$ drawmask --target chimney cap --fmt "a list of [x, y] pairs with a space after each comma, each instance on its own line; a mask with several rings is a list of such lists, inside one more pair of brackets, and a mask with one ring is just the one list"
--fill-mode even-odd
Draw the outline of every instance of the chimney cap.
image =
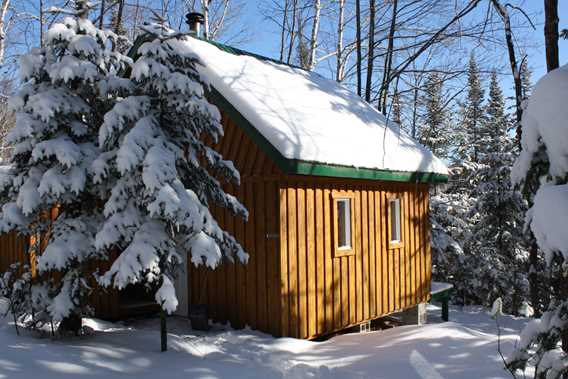
[[197, 23], [199, 24], [203, 24], [205, 20], [203, 14], [198, 12], [190, 12], [186, 14], [186, 21], [189, 26], [191, 26]]

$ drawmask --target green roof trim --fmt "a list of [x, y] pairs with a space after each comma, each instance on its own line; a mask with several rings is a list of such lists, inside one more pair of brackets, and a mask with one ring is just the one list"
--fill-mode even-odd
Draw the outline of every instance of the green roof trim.
[[213, 103], [215, 103], [223, 112], [227, 113], [232, 120], [237, 125], [260, 147], [263, 152], [267, 154], [284, 173], [294, 175], [306, 175], [373, 180], [405, 182], [434, 183], [446, 183], [449, 176], [441, 174], [417, 172], [406, 172], [376, 169], [360, 168], [303, 161], [284, 157], [237, 109], [224, 97], [214, 88], [211, 86], [208, 95]]

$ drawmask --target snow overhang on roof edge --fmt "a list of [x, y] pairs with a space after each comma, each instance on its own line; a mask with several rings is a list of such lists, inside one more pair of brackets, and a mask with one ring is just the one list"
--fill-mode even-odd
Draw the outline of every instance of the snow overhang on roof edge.
[[310, 162], [286, 158], [228, 101], [211, 85], [207, 95], [211, 101], [230, 117], [246, 134], [250, 138], [258, 145], [265, 154], [272, 159], [275, 163], [285, 174], [294, 175], [306, 175], [332, 177], [401, 182], [426, 183], [448, 183], [448, 175], [436, 173], [422, 172], [409, 172], [364, 168], [360, 168], [328, 164], [317, 162]]

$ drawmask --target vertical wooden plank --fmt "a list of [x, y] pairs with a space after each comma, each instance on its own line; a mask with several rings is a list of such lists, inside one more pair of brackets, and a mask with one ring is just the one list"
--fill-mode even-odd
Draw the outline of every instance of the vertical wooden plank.
[[385, 315], [391, 311], [391, 306], [389, 294], [390, 293], [389, 270], [389, 261], [388, 238], [387, 207], [387, 191], [381, 191], [380, 199], [381, 201], [381, 229], [382, 231], [381, 235], [382, 257], [382, 276], [383, 292], [382, 296], [383, 312]]
[[300, 338], [304, 338], [308, 337], [308, 322], [307, 303], [308, 281], [306, 269], [307, 267], [306, 240], [306, 198], [304, 184], [300, 184], [297, 188], [297, 217], [298, 221], [297, 228], [298, 254], [297, 266], [298, 272], [298, 279], [297, 286], [298, 290], [299, 314], [298, 318], [299, 330], [299, 334]]
[[426, 286], [427, 288], [426, 279], [427, 281], [426, 274], [426, 260], [425, 256], [426, 246], [426, 224], [425, 226], [426, 221], [424, 205], [425, 203], [425, 198], [424, 193], [421, 189], [420, 194], [420, 214], [422, 227], [421, 236], [422, 246], [421, 253], [421, 275], [422, 279], [421, 286], [421, 302], [424, 302], [426, 297]]
[[423, 267], [422, 259], [423, 243], [422, 233], [423, 227], [423, 221], [421, 211], [421, 192], [419, 189], [416, 194], [415, 204], [417, 217], [419, 221], [417, 231], [417, 264], [416, 268], [417, 274], [417, 303], [420, 303], [422, 299], [422, 289], [423, 277], [422, 273]]
[[410, 235], [410, 225], [412, 221], [411, 217], [409, 200], [410, 194], [410, 188], [406, 187], [404, 194], [404, 237], [405, 265], [405, 269], [404, 273], [405, 277], [405, 291], [403, 297], [403, 304], [405, 308], [413, 305], [411, 301], [411, 279], [410, 268], [411, 264], [410, 257], [411, 246]]
[[[269, 329], [270, 333], [275, 336], [280, 336], [280, 321], [281, 313], [280, 304], [282, 297], [279, 290], [281, 278], [280, 275], [280, 260], [279, 243], [285, 243], [285, 239], [282, 235], [276, 215], [280, 218], [280, 213], [278, 197], [279, 193], [275, 181], [270, 181], [266, 183], [265, 199], [266, 219], [266, 231], [267, 235], [266, 246], [266, 265], [267, 287], [267, 306]], [[284, 238], [284, 242], [280, 241]]]
[[377, 317], [376, 288], [377, 279], [376, 274], [377, 264], [376, 266], [375, 235], [375, 209], [374, 192], [372, 189], [367, 192], [368, 196], [368, 235], [367, 235], [369, 243], [369, 312], [371, 318]]
[[333, 330], [336, 323], [335, 317], [337, 314], [335, 306], [336, 297], [335, 294], [338, 289], [338, 284], [335, 280], [336, 276], [334, 272], [337, 268], [335, 263], [336, 259], [333, 258], [332, 233], [332, 226], [331, 197], [331, 191], [326, 187], [323, 191], [323, 196], [324, 236], [325, 276], [325, 299], [326, 321], [326, 330]]
[[[237, 262], [235, 270], [236, 278], [237, 297], [238, 311], [236, 319], [237, 327], [244, 327], [246, 323], [247, 313], [247, 295], [246, 274], [245, 265], [239, 262]], [[245, 251], [249, 253], [246, 245], [245, 222], [242, 218], [237, 218], [235, 221], [235, 237], [239, 242]], [[243, 182], [237, 189], [237, 197], [244, 203], [245, 191]]]
[[426, 301], [429, 300], [430, 294], [431, 279], [432, 267], [432, 255], [431, 232], [431, 228], [429, 218], [429, 198], [428, 193], [425, 189], [425, 196], [424, 194], [425, 204], [425, 211], [424, 215], [426, 240], [425, 240], [426, 272]]
[[245, 182], [245, 202], [246, 206], [249, 211], [249, 218], [245, 226], [246, 242], [246, 248], [249, 255], [249, 259], [246, 265], [247, 308], [247, 323], [252, 329], [257, 329], [257, 294], [256, 289], [257, 285], [256, 278], [256, 274], [257, 258], [255, 246], [255, 229], [257, 209], [255, 207], [255, 199], [254, 186], [252, 182]]
[[[342, 306], [344, 297], [347, 297], [347, 289], [345, 284], [348, 280], [347, 269], [343, 262], [343, 258], [333, 256], [333, 251], [332, 249], [333, 263], [334, 300], [333, 302], [334, 308], [334, 321], [335, 329], [341, 328], [346, 322], [346, 321]], [[330, 197], [331, 213], [331, 223], [330, 225], [332, 233], [331, 244], [332, 244], [331, 248], [334, 250], [337, 236], [333, 235], [333, 225], [337, 216], [335, 206]], [[334, 190], [338, 190], [335, 187]]]
[[368, 239], [368, 225], [369, 221], [368, 210], [368, 198], [366, 189], [361, 188], [360, 194], [361, 200], [361, 218], [360, 216], [362, 247], [361, 253], [362, 259], [362, 280], [363, 314], [363, 319], [367, 320], [370, 316], [369, 305], [370, 305], [369, 288], [369, 271], [370, 273], [369, 263], [370, 253]]
[[341, 293], [340, 304], [342, 324], [340, 325], [343, 327], [351, 323], [350, 312], [350, 307], [354, 310], [353, 306], [354, 302], [350, 304], [350, 282], [354, 275], [350, 272], [349, 257], [345, 256], [346, 257], [336, 258], [340, 261], [341, 269], [340, 275], [341, 289]]
[[398, 300], [398, 309], [403, 309], [404, 305], [403, 301], [406, 287], [405, 286], [405, 250], [404, 227], [406, 214], [404, 208], [404, 190], [399, 184], [397, 187], [397, 198], [399, 199], [400, 209], [400, 222], [402, 245], [398, 252], [397, 259], [398, 257], [398, 265], [397, 276], [399, 280], [397, 300]]
[[410, 294], [409, 298], [411, 303], [414, 304], [416, 303], [416, 262], [415, 264], [416, 256], [415, 234], [416, 220], [414, 202], [416, 185], [413, 185], [412, 189], [409, 193], [409, 211], [410, 223], [409, 232], [410, 254], [410, 279], [411, 283], [410, 288]]
[[264, 182], [260, 181], [254, 184], [255, 192], [255, 236], [256, 244], [255, 248], [256, 260], [256, 280], [257, 304], [257, 328], [264, 331], [268, 329], [267, 316], [267, 291], [266, 268], [266, 220], [265, 193]]
[[[225, 262], [226, 281], [225, 279], [226, 287], [226, 308], [227, 306], [226, 314], [227, 318], [233, 327], [236, 323], [236, 287], [235, 283], [236, 279], [235, 274], [237, 257], [234, 257], [234, 262]], [[225, 219], [224, 228], [229, 234], [234, 236], [235, 230], [235, 218], [229, 210], [225, 209], [224, 221]], [[228, 185], [227, 192], [234, 194], [235, 188], [233, 185]]]
[[317, 296], [316, 291], [317, 272], [316, 267], [316, 245], [315, 222], [315, 205], [314, 190], [311, 184], [306, 189], [306, 218], [307, 240], [307, 278], [308, 290], [307, 294], [308, 306], [307, 310], [308, 320], [308, 336], [313, 336], [317, 334], [317, 328], [318, 310], [316, 307]]
[[375, 258], [376, 264], [376, 294], [375, 292], [376, 298], [377, 314], [380, 315], [384, 314], [382, 292], [383, 288], [382, 259], [383, 254], [382, 245], [382, 225], [381, 220], [382, 216], [381, 201], [381, 193], [378, 189], [374, 191], [374, 200], [375, 208], [374, 206], [375, 220], [375, 246], [376, 254]]
[[354, 188], [354, 223], [355, 227], [353, 233], [353, 239], [355, 255], [349, 257], [350, 262], [349, 283], [350, 294], [349, 298], [350, 318], [350, 323], [354, 323], [363, 319], [363, 307], [364, 297], [362, 296], [363, 276], [362, 272], [363, 268], [363, 258], [364, 252], [362, 246], [362, 236], [361, 229], [362, 225], [361, 214], [361, 192], [360, 188]]
[[295, 188], [287, 187], [288, 215], [288, 273], [289, 287], [290, 327], [289, 334], [293, 337], [299, 337], [299, 305], [298, 300], [299, 296], [298, 289], [298, 266], [297, 233], [297, 207], [296, 192]]
[[288, 218], [288, 202], [287, 198], [288, 190], [285, 188], [279, 188], [280, 232], [280, 265], [281, 315], [281, 333], [286, 336], [292, 334], [290, 330], [290, 316], [291, 312], [290, 301], [291, 300], [289, 284], [289, 270], [288, 235], [289, 237], [288, 229], [289, 225]]
[[317, 333], [320, 334], [326, 331], [327, 304], [326, 300], [327, 296], [326, 279], [326, 269], [327, 263], [325, 257], [324, 232], [325, 228], [324, 223], [324, 216], [323, 193], [322, 188], [316, 185], [315, 192], [315, 229], [316, 239], [316, 265], [317, 301], [316, 305], [317, 311]]
[[[225, 322], [227, 318], [227, 308], [226, 285], [226, 274], [228, 262], [223, 262], [211, 273], [214, 278], [216, 283], [214, 284], [216, 292], [216, 312], [217, 322]], [[219, 225], [224, 229], [226, 228], [225, 217], [225, 210], [222, 208], [218, 208], [216, 215], [216, 219]]]
[[424, 294], [424, 240], [424, 213], [422, 207], [422, 191], [418, 191], [418, 200], [417, 198], [418, 213], [420, 220], [420, 228], [419, 233], [420, 249], [418, 252], [419, 268], [418, 291], [418, 301], [420, 304], [423, 300]]

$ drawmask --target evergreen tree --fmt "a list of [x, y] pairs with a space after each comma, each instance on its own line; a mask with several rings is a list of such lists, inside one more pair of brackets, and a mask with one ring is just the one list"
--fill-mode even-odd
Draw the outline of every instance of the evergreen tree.
[[498, 297], [502, 298], [504, 307], [511, 313], [516, 315], [527, 290], [526, 266], [527, 252], [523, 240], [523, 214], [525, 207], [521, 194], [513, 188], [510, 182], [510, 168], [514, 161], [514, 140], [507, 134], [510, 123], [505, 113], [503, 95], [498, 83], [497, 76], [493, 71], [491, 78], [488, 103], [485, 109], [486, 114], [478, 136], [481, 145], [478, 153], [479, 165], [472, 181], [475, 185], [470, 195], [477, 199], [469, 214], [470, 219], [474, 221], [471, 236], [467, 244], [468, 257], [466, 266], [470, 269], [471, 298], [478, 297], [478, 302], [489, 305]]
[[223, 133], [219, 111], [206, 100], [202, 78], [197, 70], [199, 52], [193, 50], [188, 42], [191, 37], [172, 31], [161, 23], [147, 28], [135, 62], [130, 77], [133, 90], [107, 113], [99, 135], [99, 143], [104, 152], [97, 164], [100, 174], [100, 181], [109, 186], [108, 199], [104, 206], [105, 223], [95, 238], [97, 251], [104, 252], [116, 249], [121, 252], [108, 271], [99, 280], [100, 284], [121, 289], [130, 284], [140, 283], [155, 293], [155, 300], [161, 306], [162, 332], [162, 351], [166, 350], [166, 315], [176, 310], [178, 302], [173, 284], [175, 275], [185, 266], [183, 256], [189, 250], [192, 263], [215, 268], [226, 256], [229, 260], [235, 255], [244, 263], [248, 257], [234, 238], [220, 228], [208, 209], [213, 204], [230, 209], [234, 214], [247, 218], [247, 211], [234, 197], [224, 192], [216, 177], [239, 184], [239, 175], [231, 162], [223, 160], [219, 154], [205, 144], [204, 140], [218, 141]]
[[32, 315], [44, 314], [46, 318], [64, 322], [60, 326], [65, 330], [66, 326], [78, 333], [80, 326], [80, 317], [90, 310], [85, 298], [90, 289], [87, 283], [88, 263], [99, 256], [94, 247], [94, 238], [102, 217], [96, 206], [99, 199], [99, 189], [93, 183], [91, 166], [99, 153], [96, 142], [103, 115], [112, 103], [112, 97], [107, 94], [109, 87], [121, 85], [114, 75], [127, 60], [121, 55], [110, 51], [109, 46], [114, 35], [98, 29], [87, 18], [91, 5], [85, 0], [74, 0], [75, 9], [64, 12], [73, 16], [53, 25], [48, 32], [44, 47], [33, 49], [21, 59], [20, 73], [24, 84], [9, 103], [16, 114], [16, 124], [7, 137], [13, 148], [8, 166], [0, 168], [0, 232], [14, 230], [26, 234], [40, 236], [28, 251], [37, 256], [37, 270], [39, 275], [32, 288]]
[[521, 187], [531, 207], [526, 216], [526, 223], [534, 234], [539, 247], [543, 251], [546, 275], [550, 278], [547, 294], [541, 292], [540, 295], [550, 297], [546, 310], [539, 319], [531, 320], [521, 333], [519, 344], [507, 363], [510, 369], [525, 369], [529, 366], [534, 366], [535, 378], [546, 378], [559, 379], [568, 376], [568, 280], [568, 245], [566, 235], [568, 196], [568, 169], [566, 165], [567, 148], [566, 139], [566, 121], [568, 114], [565, 102], [568, 97], [568, 67], [564, 66], [550, 72], [538, 81], [530, 98], [521, 120], [522, 132], [522, 149], [512, 171], [512, 180]]
[[458, 157], [462, 164], [466, 165], [470, 163], [474, 164], [479, 162], [479, 151], [483, 147], [483, 143], [480, 137], [480, 129], [483, 125], [484, 111], [483, 106], [484, 96], [484, 92], [482, 88], [478, 67], [474, 56], [472, 53], [468, 67], [468, 90], [466, 100], [462, 107], [462, 119], [460, 125], [460, 132], [458, 136]]
[[423, 103], [425, 111], [422, 117], [422, 124], [418, 134], [418, 138], [421, 143], [430, 148], [433, 153], [440, 157], [448, 157], [450, 150], [450, 140], [452, 132], [449, 128], [449, 118], [442, 99], [443, 83], [438, 73], [433, 73], [428, 76], [425, 86], [425, 93]]

